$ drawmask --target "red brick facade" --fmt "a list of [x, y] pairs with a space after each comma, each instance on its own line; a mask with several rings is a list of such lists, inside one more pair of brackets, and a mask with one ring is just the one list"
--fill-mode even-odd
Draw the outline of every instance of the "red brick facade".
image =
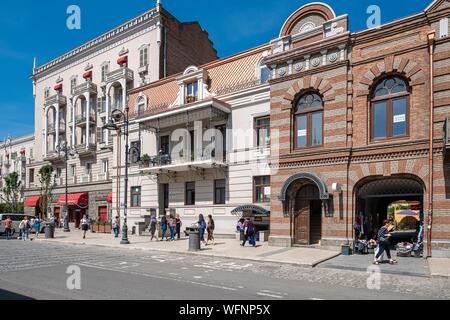
[[[289, 246], [298, 243], [300, 219], [302, 209], [298, 199], [299, 190], [308, 185], [325, 187], [328, 194], [311, 194], [306, 198], [320, 201], [322, 206], [319, 232], [322, 245], [341, 245], [355, 238], [354, 225], [362, 203], [370, 203], [370, 196], [363, 201], [359, 197], [362, 191], [373, 190], [378, 181], [392, 189], [391, 196], [398, 186], [398, 199], [402, 198], [404, 189], [420, 187], [424, 195], [415, 197], [422, 199], [426, 227], [432, 226], [431, 238], [433, 248], [444, 249], [450, 247], [450, 166], [446, 154], [444, 125], [450, 109], [450, 38], [438, 39], [439, 20], [450, 15], [450, 3], [446, 1], [437, 1], [424, 13], [385, 25], [380, 28], [352, 34], [346, 31], [346, 18], [327, 19], [343, 27], [337, 32], [330, 35], [322, 31], [320, 39], [314, 30], [301, 36], [287, 34], [289, 27], [284, 27], [284, 49], [280, 49], [280, 40], [273, 41], [274, 53], [267, 58], [267, 63], [273, 70], [271, 90], [272, 168], [271, 235], [270, 242], [274, 245]], [[402, 138], [388, 139], [375, 142], [371, 136], [372, 129], [371, 101], [375, 86], [391, 75], [405, 80], [409, 87], [409, 112], [406, 117], [409, 134]], [[295, 147], [296, 134], [293, 114], [298, 101], [306, 92], [315, 92], [321, 96], [323, 103], [323, 145], [316, 147], [299, 149]], [[434, 95], [434, 124], [433, 187], [432, 221], [429, 207], [430, 109], [432, 90]], [[289, 25], [296, 24], [292, 17], [300, 19], [310, 11], [303, 8], [289, 19]], [[302, 173], [312, 174], [313, 180], [307, 178], [291, 181], [288, 179]], [[323, 15], [329, 18], [330, 8], [322, 6]], [[434, 86], [431, 90], [431, 71], [434, 67]], [[435, 56], [430, 64], [430, 42]], [[429, 36], [433, 30], [436, 40], [429, 42]], [[315, 12], [322, 9], [316, 4], [310, 8]], [[332, 188], [333, 184], [341, 186], [341, 192]]]

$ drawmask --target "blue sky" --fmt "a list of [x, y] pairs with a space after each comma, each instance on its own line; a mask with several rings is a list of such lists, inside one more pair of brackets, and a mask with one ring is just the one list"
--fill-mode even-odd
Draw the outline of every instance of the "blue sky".
[[[34, 132], [34, 105], [31, 82], [29, 76], [31, 72], [33, 57], [37, 58], [40, 65], [112, 28], [154, 6], [155, 0], [130, 0], [126, 1], [108, 0], [40, 0], [24, 0], [3, 3], [0, 13], [0, 51], [1, 67], [3, 75], [0, 79], [0, 141], [9, 135], [18, 136]], [[311, 1], [299, 0], [277, 0], [272, 1], [250, 0], [162, 0], [163, 6], [181, 21], [199, 21], [208, 32], [221, 58], [264, 43], [277, 37], [281, 27], [288, 16], [298, 8]], [[378, 5], [381, 9], [382, 23], [423, 11], [432, 0], [398, 0], [394, 2], [387, 0], [329, 0], [325, 2], [332, 6], [337, 15], [349, 14], [351, 32], [365, 29], [368, 16], [366, 12], [369, 5]], [[74, 4], [81, 8], [81, 30], [68, 30], [66, 26], [67, 14], [67, 7]]]

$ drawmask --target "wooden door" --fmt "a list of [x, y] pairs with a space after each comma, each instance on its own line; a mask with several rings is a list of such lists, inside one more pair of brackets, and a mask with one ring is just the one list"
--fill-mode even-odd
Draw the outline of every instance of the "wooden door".
[[301, 245], [310, 245], [310, 200], [299, 199], [296, 204], [295, 227], [295, 243]]

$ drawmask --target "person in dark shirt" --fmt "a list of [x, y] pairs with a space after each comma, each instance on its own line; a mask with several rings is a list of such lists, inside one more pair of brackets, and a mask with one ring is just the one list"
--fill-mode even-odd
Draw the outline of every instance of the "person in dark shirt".
[[391, 232], [393, 227], [390, 224], [388, 220], [384, 220], [383, 225], [378, 232], [378, 235], [379, 249], [374, 261], [374, 264], [377, 265], [380, 263], [379, 259], [385, 251], [387, 255], [389, 260], [390, 265], [391, 264], [396, 264], [397, 262], [398, 261], [392, 259], [390, 251], [390, 244]]

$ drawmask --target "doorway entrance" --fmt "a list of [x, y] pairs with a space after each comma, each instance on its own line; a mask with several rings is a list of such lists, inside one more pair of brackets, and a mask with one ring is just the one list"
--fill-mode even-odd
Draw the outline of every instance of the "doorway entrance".
[[99, 213], [98, 211], [99, 217], [99, 221], [102, 222], [107, 222], [108, 220], [108, 208], [105, 206], [99, 207]]
[[295, 197], [294, 216], [294, 243], [298, 245], [310, 245], [319, 244], [322, 236], [322, 202], [319, 198], [319, 189], [314, 185], [310, 184], [300, 188]]

